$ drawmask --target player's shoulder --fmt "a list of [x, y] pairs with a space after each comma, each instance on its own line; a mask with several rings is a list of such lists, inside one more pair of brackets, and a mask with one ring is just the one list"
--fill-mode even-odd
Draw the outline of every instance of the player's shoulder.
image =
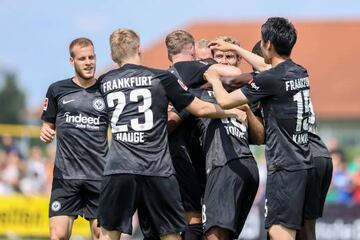
[[58, 90], [58, 89], [67, 88], [73, 86], [72, 78], [69, 78], [65, 79], [56, 81], [51, 84], [50, 83], [49, 89]]
[[174, 67], [177, 69], [182, 68], [186, 68], [193, 67], [191, 68], [197, 67], [199, 68], [211, 65], [216, 63], [214, 59], [208, 58], [210, 59], [199, 60], [181, 61], [174, 63]]

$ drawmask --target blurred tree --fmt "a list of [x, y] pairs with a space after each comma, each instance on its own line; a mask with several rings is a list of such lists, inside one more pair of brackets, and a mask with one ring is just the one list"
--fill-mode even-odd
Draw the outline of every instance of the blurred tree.
[[25, 95], [23, 91], [18, 87], [15, 74], [10, 72], [3, 72], [3, 76], [4, 82], [0, 91], [0, 101], [1, 105], [0, 116], [0, 123], [15, 124], [24, 123], [25, 115], [24, 117], [25, 111]]

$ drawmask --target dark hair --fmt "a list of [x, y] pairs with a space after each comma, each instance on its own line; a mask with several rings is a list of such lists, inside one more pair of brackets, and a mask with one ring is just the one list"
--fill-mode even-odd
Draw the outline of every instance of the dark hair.
[[295, 44], [297, 39], [297, 35], [296, 30], [292, 23], [287, 19], [280, 17], [271, 17], [263, 24], [261, 28], [261, 32], [262, 38], [264, 42], [270, 41], [274, 47], [276, 52], [281, 56], [290, 56], [292, 49]]
[[[263, 57], [263, 55], [261, 49], [261, 40], [260, 40], [253, 46], [252, 50], [252, 54], [253, 53], [261, 57]], [[254, 72], [257, 72], [257, 69], [253, 66], [252, 68]]]
[[261, 57], [263, 57], [263, 55], [261, 49], [261, 40], [259, 41], [254, 45], [252, 49], [252, 53], [253, 53]]

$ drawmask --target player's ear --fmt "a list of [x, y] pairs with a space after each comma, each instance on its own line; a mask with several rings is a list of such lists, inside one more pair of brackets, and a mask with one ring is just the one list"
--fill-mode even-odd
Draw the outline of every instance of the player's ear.
[[142, 50], [140, 46], [137, 48], [137, 53], [140, 57], [142, 54]]
[[69, 63], [72, 65], [74, 65], [74, 58], [72, 57], [69, 58]]
[[270, 51], [272, 48], [273, 47], [271, 42], [269, 41], [271, 40], [269, 40], [265, 42], [264, 47], [267, 51]]

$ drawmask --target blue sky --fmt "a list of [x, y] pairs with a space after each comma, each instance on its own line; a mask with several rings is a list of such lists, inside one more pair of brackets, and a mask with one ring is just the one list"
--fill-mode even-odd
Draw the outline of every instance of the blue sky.
[[[25, 90], [29, 108], [41, 104], [49, 84], [55, 81], [73, 76], [73, 69], [68, 62], [68, 44], [76, 37], [85, 36], [90, 38], [94, 41], [97, 57], [97, 69], [101, 70], [111, 63], [109, 49], [108, 38], [112, 31], [120, 27], [132, 28], [141, 35], [143, 48], [149, 46], [172, 30], [177, 29], [192, 22], [209, 20], [230, 21], [245, 21], [258, 20], [263, 21], [272, 16], [283, 16], [293, 19], [314, 19], [333, 20], [360, 19], [360, 0], [303, 0], [299, 1], [281, 0], [276, 1], [253, 0], [249, 1], [233, 0], [223, 0], [219, 1], [207, 0], [184, 0], [178, 1], [142, 0], [106, 0], [98, 1], [70, 0], [56, 1], [34, 0], [0, 0], [0, 73], [5, 70], [16, 72], [21, 88]], [[2, 82], [4, 77], [0, 76]]]

